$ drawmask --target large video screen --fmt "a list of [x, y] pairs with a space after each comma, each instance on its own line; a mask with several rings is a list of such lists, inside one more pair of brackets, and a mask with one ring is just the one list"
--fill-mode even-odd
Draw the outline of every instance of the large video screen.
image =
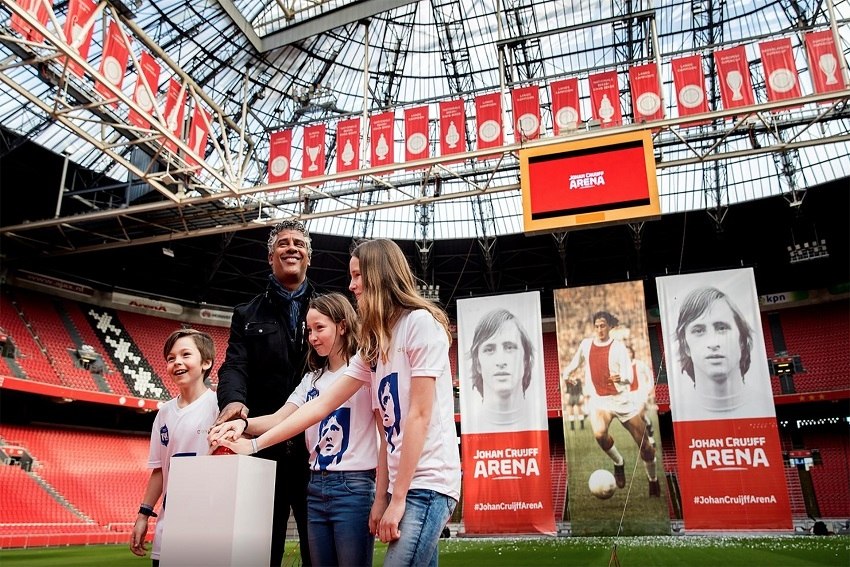
[[655, 218], [660, 216], [653, 149], [649, 131], [636, 131], [567, 142], [520, 151], [521, 183], [523, 198], [525, 231], [530, 233], [561, 230]]

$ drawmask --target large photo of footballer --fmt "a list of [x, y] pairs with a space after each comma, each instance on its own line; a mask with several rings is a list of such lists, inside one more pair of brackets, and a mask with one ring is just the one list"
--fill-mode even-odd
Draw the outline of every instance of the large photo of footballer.
[[617, 535], [622, 521], [621, 535], [668, 534], [669, 530], [667, 494], [654, 393], [655, 377], [648, 340], [643, 283], [638, 281], [555, 290], [556, 327], [568, 474], [568, 504], [573, 535]]

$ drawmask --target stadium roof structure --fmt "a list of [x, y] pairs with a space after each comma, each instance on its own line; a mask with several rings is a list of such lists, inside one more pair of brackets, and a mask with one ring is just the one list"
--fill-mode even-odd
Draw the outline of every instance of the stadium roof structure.
[[[625, 123], [611, 132], [652, 128], [662, 212], [666, 215], [704, 209], [720, 228], [730, 206], [777, 196], [799, 206], [808, 188], [850, 176], [850, 88], [816, 95], [804, 45], [807, 32], [830, 31], [841, 55], [836, 72], [845, 74], [850, 42], [850, 0], [788, 0], [728, 2], [724, 0], [614, 0], [607, 2], [544, 0], [277, 0], [271, 3], [254, 0], [109, 0], [95, 4], [92, 45], [84, 59], [61, 31], [72, 2], [38, 0], [48, 14], [44, 25], [19, 2], [2, 0], [0, 10], [0, 128], [3, 160], [12, 169], [16, 149], [30, 141], [56, 154], [43, 167], [14, 178], [15, 187], [3, 187], [4, 211], [0, 234], [4, 259], [13, 262], [35, 255], [46, 259], [142, 246], [171, 246], [184, 239], [215, 238], [225, 248], [237, 233], [261, 229], [289, 216], [305, 219], [313, 233], [349, 238], [386, 237], [415, 242], [424, 254], [435, 240], [477, 239], [486, 259], [497, 239], [523, 232], [517, 151], [522, 147], [599, 136], [598, 124], [589, 119], [564, 136], [554, 135], [551, 82], [616, 69]], [[366, 167], [352, 174], [335, 172], [336, 139], [333, 125], [340, 120], [395, 110], [395, 154], [403, 155], [403, 110], [424, 105], [430, 107], [430, 157], [415, 162], [416, 169], [394, 166]], [[472, 98], [530, 85], [540, 85], [541, 138], [533, 141], [507, 142], [494, 157], [477, 149]], [[152, 54], [163, 70], [147, 96], [164, 104], [171, 77], [177, 79], [193, 104], [207, 109], [211, 143], [202, 152], [171, 131], [160, 109], [147, 129], [130, 123], [129, 113], [142, 110], [133, 94], [143, 51]], [[770, 100], [758, 43], [777, 38], [790, 39], [802, 93], [793, 106]], [[724, 109], [712, 51], [738, 46], [745, 46], [755, 99], [747, 108]], [[679, 114], [670, 61], [693, 54], [702, 55], [709, 111], [695, 119]], [[649, 126], [635, 119], [625, 71], [648, 61], [659, 64], [664, 117]], [[436, 138], [439, 102], [465, 99], [467, 152], [439, 157]], [[108, 21], [115, 21], [131, 51], [122, 86], [98, 92]], [[304, 127], [327, 123], [327, 170], [320, 177], [301, 178]], [[284, 129], [292, 130], [293, 176], [291, 181], [267, 183], [270, 135]], [[37, 32], [37, 40], [24, 38], [9, 24], [14, 15]], [[582, 116], [590, 116], [590, 94], [581, 88]], [[506, 103], [506, 139], [513, 140], [514, 122]], [[164, 151], [166, 141], [180, 151]]]

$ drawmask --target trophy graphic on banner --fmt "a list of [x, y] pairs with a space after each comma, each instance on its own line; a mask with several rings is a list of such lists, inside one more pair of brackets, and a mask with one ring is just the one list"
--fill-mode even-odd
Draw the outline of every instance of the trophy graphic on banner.
[[75, 17], [73, 22], [71, 26], [71, 48], [78, 53], [80, 46], [84, 40], [83, 29], [84, 31], [84, 26], [80, 25]]
[[603, 123], [610, 123], [615, 112], [615, 111], [609, 99], [607, 94], [603, 94], [599, 109], [598, 108], [599, 115]]
[[383, 133], [381, 133], [375, 148], [375, 153], [379, 161], [384, 161], [389, 153], [389, 147]]
[[446, 135], [445, 140], [449, 148], [454, 149], [457, 145], [459, 141], [460, 136], [454, 121], [450, 121], [447, 131]]
[[310, 160], [310, 164], [307, 171], [314, 171], [318, 170], [318, 165], [316, 164], [316, 160], [318, 156], [320, 148], [319, 144], [314, 146], [307, 146], [306, 148], [308, 156]]
[[355, 157], [352, 145], [350, 139], [347, 139], [344, 146], [341, 156], [344, 165], [349, 166], [351, 165]]
[[166, 124], [169, 130], [176, 134], [180, 134], [176, 131], [178, 125], [177, 120], [179, 105], [176, 101], [166, 118]]
[[738, 101], [743, 99], [742, 91], [743, 82], [743, 78], [741, 74], [738, 70], [731, 70], [726, 75], [726, 80], [728, 85], [732, 91], [732, 101]]
[[837, 72], [837, 62], [835, 56], [831, 53], [823, 53], [818, 60], [818, 67], [823, 72], [826, 77], [825, 85], [832, 85], [837, 83], [836, 70]]
[[195, 131], [194, 142], [192, 149], [195, 153], [202, 157], [202, 150], [201, 146], [203, 142], [203, 138], [205, 131], [202, 127], [195, 125], [194, 130]]

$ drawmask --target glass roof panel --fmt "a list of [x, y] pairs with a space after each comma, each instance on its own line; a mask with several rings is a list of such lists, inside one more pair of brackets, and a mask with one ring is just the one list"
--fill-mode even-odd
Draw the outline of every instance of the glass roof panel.
[[[468, 149], [476, 149], [474, 96], [525, 85], [539, 85], [543, 138], [554, 137], [549, 83], [567, 77], [579, 77], [581, 117], [591, 116], [588, 74], [616, 69], [626, 123], [633, 121], [627, 71], [630, 65], [659, 60], [665, 113], [670, 120], [678, 117], [670, 60], [695, 53], [704, 55], [706, 84], [713, 108], [721, 109], [710, 62], [713, 49], [745, 45], [757, 104], [769, 102], [757, 43], [776, 37], [790, 37], [804, 95], [814, 92], [802, 39], [805, 31], [829, 29], [829, 14], [823, 1], [730, 2], [699, 0], [608, 2], [501, 0], [395, 2], [390, 11], [380, 11], [381, 2], [228, 0], [194, 3], [181, 0], [144, 1], [125, 28], [135, 37], [135, 56], [144, 48], [183, 71], [235, 126], [213, 129], [221, 153], [208, 146], [206, 159], [212, 169], [226, 172], [234, 155], [245, 156], [244, 169], [231, 181], [245, 193], [222, 202], [232, 209], [250, 209], [259, 219], [305, 214], [305, 198], [309, 201], [313, 230], [344, 235], [362, 234], [406, 239], [484, 237], [523, 231], [516, 156], [510, 153], [501, 160], [472, 157], [429, 171], [429, 180], [423, 184], [423, 170], [387, 172], [375, 179], [327, 181], [318, 188], [265, 189], [270, 133], [284, 128], [292, 131], [292, 178], [301, 179], [304, 126], [327, 123], [327, 174], [335, 173], [335, 130], [338, 120], [395, 110], [394, 151], [399, 161], [404, 156], [404, 108], [429, 106], [431, 155], [437, 155], [439, 102], [464, 98]], [[742, 127], [729, 115], [702, 126], [674, 125], [656, 137], [663, 213], [723, 206], [798, 190], [849, 174], [850, 111], [846, 102], [832, 109], [822, 103], [760, 114]], [[47, 104], [40, 108], [5, 86], [0, 93], [0, 124], [58, 153], [72, 147], [71, 160], [121, 182], [134, 177], [118, 158], [132, 160], [134, 146], [121, 140], [121, 129], [110, 128], [105, 137], [102, 120], [126, 121], [126, 108], [74, 109], [79, 131], [74, 131], [51, 110], [56, 97], [73, 96], [46, 80], [38, 69], [60, 69], [53, 58], [41, 66], [7, 64], [20, 57], [21, 45], [7, 39], [0, 46], [4, 77]], [[843, 54], [850, 52], [850, 0], [835, 0], [833, 11]], [[97, 70], [103, 54], [104, 19], [97, 19], [88, 63]], [[287, 28], [309, 22], [328, 30], [285, 45]], [[196, 180], [198, 196], [208, 187], [223, 191], [215, 174], [201, 172]], [[161, 103], [174, 72], [164, 67], [156, 89]], [[504, 97], [507, 143], [513, 141], [510, 95]], [[353, 7], [374, 15], [348, 23], [340, 14]], [[84, 93], [91, 90], [92, 78], [69, 77], [69, 84]], [[137, 76], [130, 65], [121, 91], [131, 97]], [[114, 143], [113, 156], [80, 134]], [[430, 201], [424, 216], [417, 198], [434, 198], [438, 178], [441, 198]], [[9, 6], [0, 8], [3, 33], [9, 35]], [[260, 40], [250, 37], [233, 14], [240, 14]], [[56, 21], [63, 22], [68, 3], [57, 3]]]

